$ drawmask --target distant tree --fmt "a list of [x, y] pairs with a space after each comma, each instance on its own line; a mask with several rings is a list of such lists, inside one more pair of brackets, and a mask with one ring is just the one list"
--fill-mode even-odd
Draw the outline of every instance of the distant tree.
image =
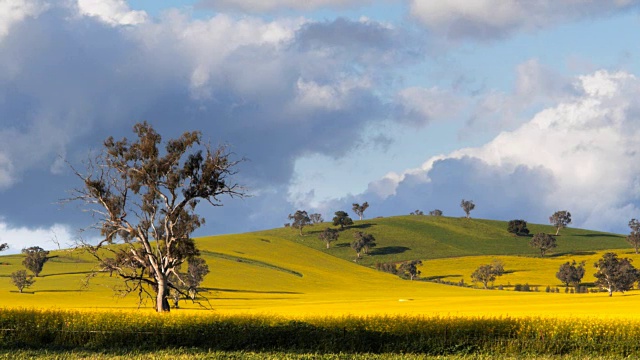
[[634, 247], [635, 253], [635, 254], [639, 254], [638, 250], [640, 246], [640, 232], [631, 232], [626, 238], [627, 242]]
[[348, 215], [345, 211], [336, 211], [333, 220], [333, 225], [336, 226], [340, 226], [341, 230], [346, 226], [353, 225], [353, 221]]
[[201, 284], [205, 277], [210, 271], [206, 261], [200, 257], [193, 257], [187, 260], [188, 268], [186, 273], [181, 272], [179, 268], [171, 277], [175, 285], [170, 291], [170, 297], [172, 298], [175, 308], [179, 308], [179, 299], [188, 297], [192, 300], [195, 300]]
[[17, 287], [20, 293], [22, 293], [24, 288], [30, 287], [35, 281], [31, 275], [27, 275], [26, 270], [19, 270], [10, 274], [11, 280], [13, 284]]
[[594, 265], [598, 270], [594, 275], [596, 279], [595, 284], [607, 290], [610, 297], [614, 291], [622, 292], [627, 291], [633, 288], [633, 284], [638, 280], [639, 273], [637, 269], [631, 264], [632, 260], [627, 258], [619, 259], [616, 253], [605, 253], [602, 258], [597, 261]]
[[441, 216], [443, 215], [443, 211], [439, 210], [440, 209], [436, 209], [429, 212], [430, 217], [431, 216]]
[[321, 240], [326, 243], [326, 248], [329, 249], [330, 247], [331, 242], [336, 242], [339, 237], [339, 231], [335, 229], [329, 228], [327, 228], [319, 234], [318, 237]]
[[369, 203], [365, 202], [361, 205], [357, 203], [352, 204], [352, 209], [356, 215], [358, 215], [360, 220], [364, 219], [363, 218], [364, 211], [369, 207]]
[[545, 253], [549, 250], [557, 246], [556, 239], [552, 236], [548, 234], [544, 233], [537, 233], [532, 239], [529, 244], [532, 247], [539, 249], [542, 257], [544, 257]]
[[4, 244], [0, 244], [0, 251], [3, 251], [9, 248], [8, 244], [6, 243], [2, 243]]
[[472, 202], [474, 201], [462, 199], [460, 205], [466, 215], [466, 218], [470, 218], [470, 212], [475, 209], [475, 204]]
[[424, 212], [420, 210], [416, 210], [412, 212], [411, 211], [410, 215], [424, 215]]
[[633, 246], [636, 254], [640, 253], [639, 252], [640, 242], [640, 222], [636, 219], [631, 219], [629, 223], [629, 227], [631, 228], [631, 232], [629, 236], [628, 235], [626, 239], [629, 244]]
[[355, 241], [360, 242], [362, 246], [361, 247], [362, 251], [366, 254], [368, 254], [369, 250], [374, 247], [376, 246], [375, 239], [373, 235], [358, 231], [354, 233], [354, 235]]
[[578, 288], [585, 273], [585, 261], [578, 264], [575, 260], [572, 262], [567, 262], [561, 265], [556, 275], [559, 280], [564, 283], [566, 287], [571, 286]]
[[401, 264], [399, 270], [403, 275], [409, 277], [411, 281], [412, 280], [413, 280], [421, 274], [421, 270], [418, 270], [418, 266], [422, 266], [422, 262], [419, 260], [411, 260], [413, 261], [408, 261]]
[[301, 210], [297, 210], [294, 214], [289, 214], [288, 219], [292, 220], [291, 225], [291, 227], [298, 229], [300, 235], [303, 235], [302, 230], [303, 228], [311, 223], [311, 220], [306, 211]]
[[551, 216], [549, 218], [550, 223], [557, 229], [555, 236], [556, 234], [556, 237], [559, 233], [560, 229], [567, 227], [567, 225], [571, 223], [571, 213], [565, 210], [561, 211], [557, 211]]
[[496, 278], [504, 274], [504, 267], [501, 261], [495, 261], [491, 264], [487, 264], [479, 266], [472, 274], [471, 277], [473, 282], [482, 282], [484, 289], [488, 289], [488, 284], [494, 282]]
[[507, 227], [508, 232], [516, 235], [517, 236], [527, 235], [529, 234], [529, 230], [527, 229], [527, 225], [526, 221], [522, 220], [510, 220], [508, 224], [508, 229]]
[[396, 275], [398, 275], [399, 271], [398, 266], [394, 263], [376, 263], [376, 270], [381, 271], [389, 273]]
[[22, 250], [22, 253], [26, 256], [22, 263], [25, 267], [29, 270], [37, 277], [38, 277], [42, 270], [44, 265], [49, 259], [49, 251], [46, 251], [40, 247], [34, 246]]
[[318, 224], [324, 222], [324, 219], [323, 219], [321, 214], [317, 213], [314, 213], [309, 215], [310, 221], [311, 219], [311, 224]]

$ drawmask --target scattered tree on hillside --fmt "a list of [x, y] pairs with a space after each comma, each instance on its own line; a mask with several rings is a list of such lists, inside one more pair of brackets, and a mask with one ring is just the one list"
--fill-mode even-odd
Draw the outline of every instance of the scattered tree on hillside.
[[366, 254], [368, 254], [370, 249], [376, 246], [375, 237], [371, 234], [366, 233], [358, 231], [354, 233], [354, 237], [356, 241], [360, 242], [362, 245], [362, 251]]
[[351, 246], [356, 252], [357, 258], [353, 261], [357, 261], [361, 256], [362, 251], [366, 254], [370, 248], [376, 247], [375, 239], [373, 235], [364, 233], [359, 231], [354, 233], [354, 239], [351, 244]]
[[292, 228], [295, 228], [299, 230], [299, 234], [303, 236], [302, 230], [303, 228], [311, 223], [311, 220], [306, 211], [301, 210], [297, 210], [293, 215], [289, 213], [288, 219], [292, 220], [291, 225]]
[[585, 273], [585, 262], [578, 263], [574, 260], [575, 261], [565, 263], [560, 266], [559, 270], [555, 276], [567, 287], [571, 285], [572, 286], [577, 289], [578, 288]]
[[352, 209], [357, 216], [358, 214], [360, 221], [361, 219], [362, 221], [364, 212], [369, 206], [368, 202], [365, 202], [361, 205], [357, 203], [352, 204]]
[[348, 226], [353, 225], [353, 221], [348, 215], [345, 211], [336, 211], [333, 220], [333, 225], [336, 226], [340, 226], [341, 230], [346, 226]]
[[[102, 263], [105, 258], [112, 258], [112, 270], [125, 281], [125, 293], [134, 292], [139, 294], [141, 303], [145, 295], [155, 299], [155, 309], [159, 312], [170, 311], [168, 299], [170, 289], [179, 288], [180, 281], [172, 280], [172, 275], [176, 275], [178, 267], [186, 261], [199, 257], [200, 253], [190, 235], [206, 221], [195, 212], [202, 200], [214, 206], [223, 206], [220, 196], [245, 197], [244, 189], [230, 180], [239, 161], [233, 161], [225, 146], [213, 148], [207, 144], [202, 144], [202, 135], [199, 131], [187, 132], [177, 138], [167, 141], [161, 148], [162, 138], [147, 122], [134, 125], [135, 139], [131, 141], [125, 138], [118, 140], [110, 137], [104, 141], [104, 149], [88, 161], [86, 174], [73, 169], [82, 182], [82, 187], [75, 189], [73, 200], [81, 201], [98, 221], [93, 227], [99, 229], [103, 238], [97, 245], [83, 244], [85, 248]], [[106, 246], [115, 243], [123, 243], [121, 247]]]
[[629, 244], [633, 246], [636, 254], [639, 254], [638, 250], [640, 246], [640, 222], [636, 219], [632, 219], [629, 223], [629, 227], [631, 228], [631, 232], [629, 236], [628, 235], [626, 239]]
[[31, 275], [27, 275], [26, 270], [18, 270], [18, 271], [11, 273], [10, 277], [12, 282], [18, 289], [21, 294], [25, 288], [29, 288], [35, 281]]
[[627, 291], [633, 288], [633, 284], [638, 280], [639, 273], [637, 269], [631, 264], [632, 260], [627, 258], [619, 259], [616, 253], [605, 253], [599, 261], [593, 265], [598, 269], [594, 275], [596, 279], [596, 285], [607, 290], [610, 297], [614, 291], [622, 292]]
[[408, 261], [401, 264], [399, 270], [403, 275], [405, 277], [409, 277], [411, 281], [412, 280], [413, 280], [421, 274], [421, 273], [420, 269], [419, 271], [417, 267], [422, 265], [422, 261], [418, 260], [411, 260], [413, 261]]
[[2, 243], [4, 244], [0, 244], [0, 251], [3, 251], [9, 248], [8, 244], [6, 243]]
[[321, 214], [317, 213], [314, 213], [309, 215], [309, 220], [310, 218], [311, 222], [312, 225], [317, 224], [324, 222], [324, 219], [323, 219]]
[[22, 263], [25, 267], [29, 270], [37, 277], [38, 277], [42, 270], [44, 265], [49, 259], [49, 252], [37, 246], [22, 249], [22, 253], [26, 256]]
[[488, 284], [494, 282], [496, 278], [504, 274], [504, 266], [501, 262], [496, 260], [491, 264], [487, 264], [479, 266], [472, 274], [471, 277], [473, 282], [479, 282], [483, 284], [484, 289], [488, 289]]
[[381, 271], [389, 273], [396, 275], [398, 275], [399, 271], [398, 266], [394, 263], [376, 263], [376, 270]]
[[416, 210], [412, 212], [411, 211], [410, 215], [424, 215], [424, 212], [420, 210]]
[[508, 224], [508, 229], [507, 227], [508, 232], [516, 235], [517, 236], [522, 236], [527, 235], [529, 234], [529, 230], [527, 229], [527, 225], [526, 221], [522, 220], [510, 220]]
[[192, 300], [195, 300], [201, 284], [205, 277], [210, 271], [206, 261], [200, 257], [193, 257], [187, 260], [188, 267], [186, 273], [182, 273], [178, 267], [175, 273], [171, 275], [172, 279], [177, 286], [174, 288], [170, 289], [170, 295], [173, 301], [175, 308], [178, 308], [180, 299], [188, 297]]
[[470, 212], [475, 209], [475, 205], [472, 200], [468, 200], [462, 199], [460, 205], [466, 215], [466, 218], [470, 218]]
[[439, 210], [440, 209], [436, 209], [429, 212], [430, 217], [431, 216], [441, 216], [443, 215], [443, 211]]
[[321, 240], [326, 243], [326, 248], [329, 249], [330, 247], [331, 242], [334, 242], [338, 240], [339, 236], [339, 231], [335, 229], [329, 228], [327, 228], [319, 234], [318, 237]]
[[549, 218], [550, 223], [557, 229], [555, 236], [556, 234], [556, 237], [559, 233], [560, 229], [568, 227], [566, 226], [571, 223], [571, 213], [565, 210], [562, 211], [557, 211], [551, 216]]
[[538, 233], [533, 236], [530, 242], [531, 247], [539, 249], [542, 257], [544, 257], [546, 252], [551, 249], [556, 247], [557, 245], [555, 237], [545, 233]]

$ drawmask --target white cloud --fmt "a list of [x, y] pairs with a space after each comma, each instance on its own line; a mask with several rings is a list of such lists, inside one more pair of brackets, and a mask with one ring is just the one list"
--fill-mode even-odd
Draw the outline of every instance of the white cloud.
[[47, 250], [72, 247], [76, 242], [77, 238], [67, 225], [55, 224], [49, 227], [45, 228], [13, 227], [0, 219], [0, 243], [6, 243], [10, 246], [6, 253], [19, 253], [21, 249], [33, 246], [38, 246]]
[[[575, 84], [576, 92], [582, 94], [539, 112], [531, 120], [512, 131], [504, 131], [484, 146], [457, 150], [447, 155], [431, 158], [419, 168], [409, 170], [402, 174], [392, 174], [370, 185], [369, 192], [383, 198], [392, 198], [407, 190], [407, 178], [427, 189], [434, 189], [433, 178], [449, 178], [463, 197], [465, 188], [474, 189], [495, 186], [490, 178], [480, 176], [482, 183], [471, 184], [484, 172], [512, 177], [522, 169], [537, 169], [530, 174], [544, 173], [540, 179], [528, 179], [527, 184], [539, 182], [540, 188], [545, 190], [535, 194], [535, 201], [544, 209], [568, 209], [573, 213], [576, 226], [623, 231], [629, 218], [638, 217], [636, 211], [640, 202], [640, 108], [636, 100], [640, 95], [640, 79], [629, 73], [600, 71], [577, 78]], [[459, 170], [443, 175], [459, 167], [443, 167], [444, 162], [465, 163], [466, 159], [477, 159], [480, 163], [467, 167], [467, 175], [459, 176]], [[505, 181], [501, 191], [505, 194], [531, 191]], [[510, 197], [498, 194], [492, 203], [484, 206], [502, 208]], [[516, 211], [521, 204], [505, 204]], [[544, 214], [537, 214], [538, 218], [544, 218]]]
[[4, 0], [0, 2], [0, 41], [8, 34], [11, 27], [15, 24], [23, 20], [28, 17], [36, 17], [48, 7], [40, 1], [36, 0]]
[[251, 13], [259, 13], [277, 10], [292, 10], [299, 11], [312, 10], [320, 8], [343, 8], [368, 4], [373, 2], [373, 0], [306, 0], [302, 1], [298, 0], [201, 0], [198, 5], [210, 7], [221, 10], [238, 10]]
[[113, 26], [120, 25], [137, 25], [146, 22], [148, 17], [146, 12], [144, 11], [131, 10], [126, 0], [77, 0], [78, 11], [83, 15], [95, 17], [99, 18], [102, 21]]
[[410, 11], [411, 15], [430, 29], [436, 32], [445, 34], [451, 38], [471, 38], [490, 39], [504, 37], [515, 31], [524, 30], [533, 30], [554, 25], [563, 21], [572, 21], [585, 18], [607, 16], [618, 11], [638, 6], [640, 2], [636, 0], [558, 0], [552, 1], [484, 0], [458, 0], [436, 1], [410, 0]]

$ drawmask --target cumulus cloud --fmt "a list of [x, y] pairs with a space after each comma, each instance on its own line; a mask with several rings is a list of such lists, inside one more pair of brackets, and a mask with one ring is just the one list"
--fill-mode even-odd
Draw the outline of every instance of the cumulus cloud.
[[545, 107], [580, 95], [584, 88], [574, 85], [574, 80], [559, 73], [542, 64], [536, 59], [531, 59], [518, 65], [516, 69], [516, 80], [512, 91], [508, 92], [492, 90], [466, 100], [472, 105], [466, 128], [462, 129], [461, 135], [475, 134], [481, 131], [510, 130], [520, 125], [529, 118], [527, 117]]
[[31, 17], [35, 17], [47, 8], [46, 4], [37, 0], [5, 0], [0, 3], [0, 40], [9, 33], [10, 28], [15, 24], [20, 22], [26, 18]]
[[95, 17], [108, 24], [113, 26], [120, 25], [135, 25], [143, 23], [147, 20], [147, 15], [145, 11], [141, 11], [131, 10], [126, 0], [77, 0], [78, 11], [83, 15]]
[[535, 1], [501, 0], [490, 0], [468, 1], [464, 0], [434, 1], [410, 0], [410, 14], [429, 29], [435, 32], [444, 34], [453, 39], [465, 38], [472, 39], [493, 39], [505, 37], [516, 31], [527, 30], [534, 30], [558, 24], [562, 22], [599, 17], [603, 17], [639, 6], [640, 1], [632, 0], [621, 1], [617, 0], [579, 0]]
[[278, 10], [292, 10], [296, 11], [311, 10], [322, 8], [343, 8], [370, 4], [374, 0], [308, 0], [304, 1], [294, 0], [201, 0], [197, 6], [204, 7], [210, 7], [219, 10], [237, 10], [249, 13], [257, 13], [268, 12]]
[[431, 158], [420, 167], [400, 174], [393, 173], [369, 185], [369, 190], [357, 197], [381, 204], [382, 215], [408, 212], [418, 208], [425, 210], [440, 208], [450, 215], [461, 214], [457, 205], [461, 198], [474, 199], [477, 205], [476, 216], [508, 220], [515, 217], [525, 217], [528, 221], [544, 222], [553, 211], [566, 208], [573, 213], [575, 226], [624, 232], [629, 218], [637, 217], [640, 199], [640, 107], [636, 100], [640, 94], [640, 79], [630, 73], [599, 71], [575, 79], [576, 96], [537, 113], [533, 118], [512, 131], [504, 131], [482, 147], [460, 149], [447, 155]]
[[34, 246], [38, 246], [47, 249], [69, 248], [76, 243], [77, 237], [74, 233], [68, 226], [60, 224], [55, 224], [49, 227], [43, 228], [13, 227], [0, 219], [0, 243], [8, 243], [9, 249], [3, 253], [13, 254], [18, 253], [24, 248]]

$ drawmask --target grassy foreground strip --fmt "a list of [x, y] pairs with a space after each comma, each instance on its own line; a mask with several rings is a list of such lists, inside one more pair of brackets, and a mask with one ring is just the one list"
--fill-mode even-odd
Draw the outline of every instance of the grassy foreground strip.
[[396, 316], [306, 318], [302, 320], [263, 316], [228, 316], [202, 313], [161, 315], [139, 312], [88, 312], [55, 310], [5, 309], [0, 312], [0, 349], [93, 350], [106, 351], [110, 350], [151, 351], [194, 348], [211, 351], [242, 351], [329, 354], [349, 354], [374, 353], [442, 355], [453, 354], [551, 355], [602, 356], [628, 357], [640, 355], [640, 321], [634, 320], [519, 318], [499, 317], [491, 318], [455, 317], [418, 317]]
[[59, 360], [75, 359], [94, 360], [108, 359], [113, 360], [145, 360], [149, 359], [160, 360], [182, 360], [201, 359], [234, 360], [238, 359], [249, 360], [489, 360], [494, 359], [511, 360], [522, 359], [545, 360], [606, 360], [621, 359], [617, 357], [587, 356], [534, 356], [524, 355], [516, 356], [490, 355], [443, 355], [435, 356], [416, 354], [374, 354], [370, 353], [356, 354], [326, 354], [271, 352], [233, 352], [207, 351], [195, 349], [170, 349], [172, 350], [149, 351], [115, 351], [111, 352], [69, 351], [25, 350], [0, 351], [0, 359], [30, 359]]

